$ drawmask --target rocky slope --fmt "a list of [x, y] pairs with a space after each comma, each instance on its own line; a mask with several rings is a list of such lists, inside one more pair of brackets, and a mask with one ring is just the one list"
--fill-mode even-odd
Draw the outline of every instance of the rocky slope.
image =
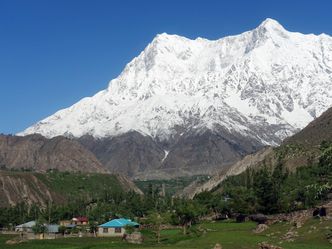
[[308, 147], [314, 147], [320, 145], [322, 141], [332, 141], [332, 108], [331, 108], [326, 111], [318, 118], [313, 121], [307, 126], [299, 132], [292, 136], [284, 140], [282, 144], [286, 145], [287, 144], [299, 144]]
[[83, 136], [78, 141], [84, 146], [96, 155], [96, 156], [111, 172], [123, 174], [132, 177], [142, 172], [146, 172], [156, 167], [156, 165], [160, 165], [165, 153], [161, 146], [157, 143], [149, 136], [145, 136], [137, 132], [133, 131], [119, 136], [100, 139], [96, 139], [91, 136]]
[[229, 176], [233, 175], [237, 175], [245, 171], [247, 168], [254, 167], [259, 164], [269, 155], [273, 152], [273, 147], [266, 147], [255, 153], [246, 156], [241, 160], [234, 164], [228, 167], [221, 170], [211, 177], [207, 182], [201, 183], [194, 182], [182, 190], [177, 193], [176, 196], [189, 198], [192, 199], [195, 195], [205, 191], [209, 191], [215, 188], [225, 179]]
[[60, 171], [70, 171], [93, 172], [105, 173], [109, 171], [97, 160], [95, 156], [76, 141], [60, 136], [49, 139], [37, 134], [35, 135], [29, 135], [24, 137], [16, 136], [0, 135], [0, 167], [4, 169], [19, 170], [30, 170], [44, 172], [50, 169], [56, 169]]
[[256, 151], [261, 145], [250, 140], [240, 135], [236, 136], [227, 132], [214, 132], [207, 130], [198, 134], [186, 133], [174, 140], [169, 144], [164, 144], [154, 140], [149, 136], [143, 135], [135, 131], [130, 132], [114, 137], [96, 139], [91, 136], [84, 136], [78, 139], [81, 144], [94, 153], [101, 163], [107, 167], [111, 172], [123, 174], [133, 178], [144, 179], [154, 179], [171, 178], [174, 176], [186, 176], [204, 174], [212, 174], [221, 163], [225, 167], [240, 159], [245, 155]]
[[12, 172], [0, 171], [0, 207], [4, 207], [13, 206], [19, 203], [24, 202], [28, 204], [36, 203], [42, 206], [46, 206], [48, 202], [52, 202], [59, 203], [64, 201], [64, 197], [60, 195], [51, 190], [41, 181], [32, 173], [20, 172]]
[[[68, 108], [59, 111], [23, 131], [20, 135], [39, 133], [48, 137], [62, 135], [78, 138], [82, 136], [90, 135], [107, 146], [99, 146], [97, 157], [113, 171], [121, 170], [131, 176], [146, 176], [151, 170], [157, 173], [164, 172], [171, 175], [176, 171], [182, 174], [196, 174], [197, 170], [211, 172], [218, 167], [226, 166], [265, 145], [277, 145], [285, 138], [301, 129], [332, 105], [332, 38], [327, 35], [302, 34], [288, 31], [275, 20], [267, 19], [256, 28], [239, 35], [226, 37], [212, 41], [201, 38], [193, 40], [181, 36], [164, 34], [157, 35], [138, 57], [134, 58], [117, 78], [111, 81], [108, 88], [91, 97], [85, 98]], [[132, 130], [141, 134], [132, 147], [127, 159], [123, 157], [126, 147], [133, 136]], [[147, 147], [153, 146], [151, 158], [146, 155], [144, 140]], [[202, 143], [206, 145], [201, 158]], [[111, 141], [119, 146], [110, 145]], [[107, 154], [108, 149], [113, 153]]]
[[269, 147], [264, 148], [254, 154], [246, 156], [241, 160], [227, 168], [222, 170], [216, 174], [209, 180], [207, 182], [198, 184], [199, 183], [194, 182], [178, 193], [176, 195], [184, 197], [193, 198], [195, 195], [204, 191], [209, 191], [215, 188], [228, 176], [233, 175], [237, 175], [243, 172], [248, 168], [256, 168], [264, 165], [272, 167], [276, 166], [280, 162], [290, 170], [294, 170], [295, 168], [308, 165], [317, 161], [317, 155], [319, 155], [319, 146], [323, 141], [332, 142], [332, 108], [330, 108], [320, 116], [299, 132], [285, 140], [280, 146], [275, 148]]
[[139, 194], [143, 194], [141, 190], [137, 188], [135, 184], [125, 177], [120, 175], [80, 173], [75, 172], [69, 173], [56, 172], [50, 173], [22, 172], [4, 171], [0, 169], [0, 207], [8, 207], [23, 202], [29, 205], [33, 204], [37, 204], [44, 207], [49, 203], [64, 204], [70, 200], [72, 201], [76, 198], [97, 198], [106, 191], [110, 194], [113, 190], [126, 192], [129, 191], [133, 191]]

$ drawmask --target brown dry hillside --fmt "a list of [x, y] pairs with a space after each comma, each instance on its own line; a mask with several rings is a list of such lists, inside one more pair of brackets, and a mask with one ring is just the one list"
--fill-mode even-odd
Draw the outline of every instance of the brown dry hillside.
[[0, 207], [4, 207], [17, 204], [17, 203], [24, 202], [30, 204], [35, 203], [44, 206], [49, 202], [59, 203], [64, 201], [64, 197], [57, 193], [49, 189], [49, 187], [45, 184], [38, 178], [34, 174], [25, 172], [18, 172], [0, 171]]
[[139, 194], [142, 194], [141, 190], [136, 187], [133, 183], [124, 176], [107, 174], [70, 172], [50, 172], [46, 173], [26, 172], [4, 171], [0, 171], [0, 207], [5, 207], [17, 204], [23, 202], [30, 204], [35, 203], [43, 207], [45, 207], [49, 202], [59, 204], [66, 203], [67, 201], [82, 197], [90, 199], [95, 199], [101, 197], [105, 193], [134, 191]]
[[43, 172], [47, 171], [49, 169], [56, 169], [60, 171], [70, 171], [93, 172], [105, 173], [108, 172], [105, 168], [96, 158], [93, 154], [77, 142], [75, 141], [61, 136], [50, 139], [48, 139], [40, 135], [35, 134], [22, 137], [20, 136], [0, 135], [0, 168], [7, 169], [29, 169], [34, 171]]
[[308, 147], [318, 146], [322, 141], [332, 141], [332, 107], [325, 112], [318, 118], [313, 121], [306, 127], [302, 130], [291, 137], [287, 139], [284, 140], [283, 144], [300, 144], [305, 146]]

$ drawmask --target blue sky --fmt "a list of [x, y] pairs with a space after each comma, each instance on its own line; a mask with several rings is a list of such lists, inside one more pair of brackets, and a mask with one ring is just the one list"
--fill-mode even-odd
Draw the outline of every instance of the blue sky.
[[0, 111], [1, 115], [0, 133], [16, 133], [62, 108], [70, 106], [83, 97], [90, 96], [107, 87], [108, 82], [119, 74], [127, 62], [139, 54], [155, 35], [163, 32], [182, 35], [191, 38], [201, 37], [216, 39], [228, 35], [237, 34], [255, 28], [267, 17], [277, 19], [287, 30], [318, 34], [323, 33], [332, 34], [332, 1], [281, 0], [275, 1], [245, 0], [241, 1], [187, 0], [178, 1], [136, 0], [109, 1], [97, 0], [92, 1], [58, 0], [26, 1], [0, 0]]

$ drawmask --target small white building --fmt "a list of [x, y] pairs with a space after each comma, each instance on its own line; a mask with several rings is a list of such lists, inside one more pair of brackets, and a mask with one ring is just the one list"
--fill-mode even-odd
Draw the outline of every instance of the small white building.
[[108, 222], [98, 226], [98, 237], [122, 237], [125, 233], [125, 228], [126, 226], [139, 227], [139, 224], [130, 220], [130, 219], [121, 218], [119, 219], [114, 219]]

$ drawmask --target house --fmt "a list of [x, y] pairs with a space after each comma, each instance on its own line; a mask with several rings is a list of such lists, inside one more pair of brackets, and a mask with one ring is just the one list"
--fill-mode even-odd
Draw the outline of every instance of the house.
[[80, 226], [81, 225], [88, 225], [89, 223], [88, 218], [84, 216], [78, 216], [80, 217], [76, 217], [72, 218], [71, 223], [71, 224]]
[[64, 226], [65, 227], [71, 224], [71, 220], [60, 220], [59, 224], [61, 225], [59, 226]]
[[36, 221], [30, 221], [25, 223], [24, 223], [16, 226], [15, 229], [16, 232], [33, 232], [32, 229], [36, 224]]
[[139, 224], [130, 220], [130, 219], [121, 218], [119, 219], [114, 219], [108, 222], [98, 226], [98, 237], [122, 237], [125, 233], [125, 228], [126, 226], [139, 227]]

